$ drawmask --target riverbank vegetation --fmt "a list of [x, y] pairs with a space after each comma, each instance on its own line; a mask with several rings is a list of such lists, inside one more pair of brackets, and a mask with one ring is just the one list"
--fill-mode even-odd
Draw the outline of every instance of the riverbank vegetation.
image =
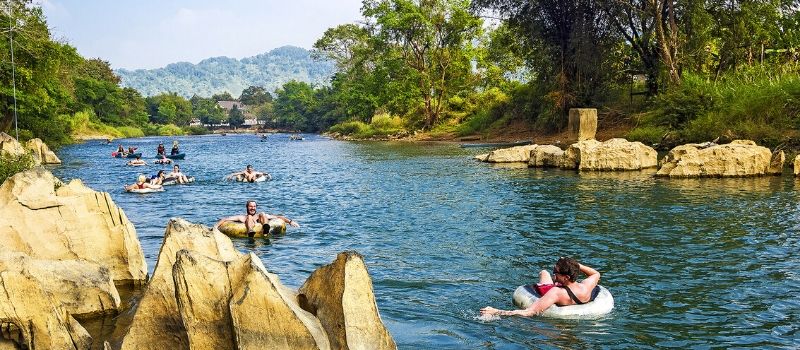
[[[145, 97], [135, 90], [123, 87], [106, 61], [82, 58], [72, 46], [52, 40], [41, 11], [27, 0], [11, 0], [12, 11], [0, 13], [0, 28], [12, 27], [13, 40], [0, 41], [0, 130], [13, 130], [12, 79], [16, 80], [20, 135], [23, 140], [36, 136], [55, 146], [69, 142], [72, 137], [164, 135], [208, 133], [204, 125], [242, 126], [246, 117], [258, 119], [264, 127], [312, 132], [328, 131], [355, 138], [392, 138], [418, 134], [440, 138], [467, 136], [488, 138], [522, 130], [532, 135], [563, 132], [570, 107], [598, 108], [601, 129], [612, 127], [621, 136], [667, 147], [678, 143], [745, 138], [770, 146], [794, 145], [800, 127], [799, 84], [800, 2], [795, 0], [737, 1], [704, 0], [691, 2], [636, 0], [614, 1], [558, 0], [525, 1], [513, 0], [364, 0], [361, 20], [328, 29], [314, 45], [314, 56], [335, 63], [336, 71], [327, 86], [290, 80], [273, 93], [255, 85], [245, 89], [238, 99], [249, 109], [221, 108], [218, 102], [238, 100], [227, 93], [187, 99], [174, 92]], [[15, 65], [10, 65], [11, 42], [15, 44]]]
[[369, 126], [376, 115], [398, 116], [405, 133], [422, 129], [430, 135], [460, 136], [502, 134], [511, 125], [527, 125], [535, 132], [557, 132], [564, 129], [570, 107], [595, 107], [600, 111], [601, 122], [621, 123], [624, 135], [631, 139], [664, 145], [720, 139], [748, 138], [773, 146], [791, 141], [800, 125], [798, 102], [798, 44], [800, 40], [800, 15], [797, 1], [726, 1], [710, 0], [681, 3], [672, 0], [582, 1], [528, 1], [504, 0], [446, 1], [373, 0], [364, 2], [361, 22], [330, 28], [314, 45], [317, 55], [335, 61], [338, 69], [329, 87], [305, 87], [303, 98], [287, 96], [293, 106], [295, 125], [311, 130], [327, 130], [356, 137], [375, 137]]

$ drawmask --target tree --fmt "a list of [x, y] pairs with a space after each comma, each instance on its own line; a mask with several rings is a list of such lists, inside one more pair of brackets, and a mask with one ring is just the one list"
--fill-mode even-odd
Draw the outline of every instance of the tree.
[[221, 93], [215, 94], [211, 97], [215, 102], [224, 101], [231, 101], [235, 99], [232, 96], [229, 92], [226, 91]]
[[268, 93], [264, 87], [260, 86], [251, 86], [243, 90], [239, 98], [239, 102], [249, 106], [256, 106], [272, 102], [272, 96]]
[[315, 108], [314, 90], [309, 84], [292, 80], [284, 84], [281, 89], [276, 90], [277, 97], [274, 103], [274, 113], [277, 119], [279, 126], [286, 127], [297, 130], [305, 130]]
[[244, 122], [244, 115], [242, 111], [236, 106], [238, 105], [233, 105], [233, 106], [229, 112], [228, 116], [228, 120], [229, 124], [235, 128], [240, 126], [245, 123]]

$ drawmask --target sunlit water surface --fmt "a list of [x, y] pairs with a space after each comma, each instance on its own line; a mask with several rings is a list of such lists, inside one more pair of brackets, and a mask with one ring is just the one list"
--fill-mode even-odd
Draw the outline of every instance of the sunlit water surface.
[[[185, 172], [198, 178], [193, 185], [167, 187], [166, 192], [143, 195], [123, 193], [122, 184], [133, 182], [139, 172], [153, 173], [163, 167], [128, 168], [123, 160], [109, 157], [116, 146], [94, 141], [64, 148], [58, 154], [65, 163], [52, 171], [62, 179], [80, 178], [95, 190], [108, 191], [135, 225], [152, 274], [168, 218], [179, 217], [210, 226], [221, 217], [243, 212], [246, 199], [257, 199], [260, 210], [288, 216], [303, 225], [272, 241], [233, 239], [238, 250], [255, 252], [270, 271], [279, 275], [284, 284], [297, 289], [317, 267], [331, 262], [339, 251], [356, 250], [364, 256], [371, 275], [380, 314], [400, 348], [481, 349], [555, 348], [767, 347], [792, 348], [800, 346], [800, 259], [798, 255], [798, 183], [790, 176], [749, 179], [670, 180], [653, 178], [650, 173], [588, 173], [487, 165], [470, 159], [480, 151], [447, 144], [339, 142], [308, 134], [304, 141], [288, 141], [288, 135], [276, 134], [263, 143], [254, 135], [177, 137], [188, 157], [179, 163]], [[616, 308], [609, 316], [592, 320], [577, 320], [505, 318], [487, 323], [476, 319], [479, 309], [486, 305], [511, 308], [511, 296], [517, 285], [534, 282], [539, 270], [551, 268], [557, 257], [569, 255], [603, 272], [602, 284], [615, 296]], [[253, 184], [224, 182], [224, 175], [244, 168], [247, 163], [273, 174], [273, 181]], [[126, 146], [138, 146], [151, 162], [159, 140], [169, 145], [171, 137], [118, 140]]]

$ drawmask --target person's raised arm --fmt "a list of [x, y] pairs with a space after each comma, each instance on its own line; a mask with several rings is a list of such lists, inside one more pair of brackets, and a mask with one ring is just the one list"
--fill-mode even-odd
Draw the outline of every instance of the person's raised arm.
[[600, 284], [599, 283], [601, 275], [598, 271], [592, 268], [579, 263], [579, 270], [587, 276], [581, 283], [585, 283], [588, 281], [594, 285]]
[[299, 223], [284, 216], [273, 215], [265, 213], [262, 213], [267, 221], [273, 219], [279, 219], [283, 221], [293, 227], [300, 227]]
[[558, 299], [557, 290], [553, 290], [547, 293], [541, 298], [537, 300], [526, 309], [506, 310], [502, 310], [487, 306], [480, 310], [481, 315], [490, 315], [513, 316], [531, 317], [539, 314], [557, 302]]
[[233, 216], [225, 217], [220, 219], [214, 226], [213, 229], [218, 229], [221, 224], [226, 221], [240, 222], [244, 222], [246, 220], [244, 216], [242, 215], [235, 215]]

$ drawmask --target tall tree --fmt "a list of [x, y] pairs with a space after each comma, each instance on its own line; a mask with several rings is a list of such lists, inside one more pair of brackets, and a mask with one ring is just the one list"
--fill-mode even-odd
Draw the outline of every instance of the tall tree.
[[268, 93], [264, 87], [260, 86], [250, 86], [243, 90], [239, 98], [239, 102], [249, 106], [256, 106], [272, 102], [272, 96]]
[[230, 125], [236, 128], [244, 124], [244, 115], [242, 111], [236, 106], [238, 105], [234, 105], [231, 109], [228, 114], [228, 121]]

